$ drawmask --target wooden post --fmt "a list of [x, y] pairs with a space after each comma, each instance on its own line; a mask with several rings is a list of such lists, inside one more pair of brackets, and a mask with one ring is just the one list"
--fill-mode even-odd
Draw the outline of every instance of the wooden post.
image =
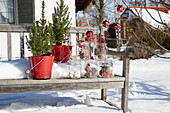
[[7, 49], [8, 53], [8, 60], [12, 60], [12, 45], [11, 32], [7, 32], [7, 45], [8, 51]]
[[101, 89], [101, 101], [102, 99], [105, 103], [107, 100], [107, 89]]
[[25, 54], [24, 53], [24, 32], [20, 32], [20, 52], [21, 58], [24, 58]]
[[123, 77], [125, 77], [124, 88], [122, 88], [122, 94], [121, 107], [123, 111], [123, 113], [129, 112], [128, 111], [128, 99], [129, 85], [129, 71], [130, 59], [129, 58], [125, 58], [124, 56], [123, 61]]

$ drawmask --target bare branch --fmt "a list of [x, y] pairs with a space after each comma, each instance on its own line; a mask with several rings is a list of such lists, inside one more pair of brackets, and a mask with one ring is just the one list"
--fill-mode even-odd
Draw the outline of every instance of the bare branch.
[[160, 45], [150, 33], [150, 32], [144, 24], [144, 27], [147, 31], [150, 36], [157, 45], [164, 50], [168, 52], [170, 52], [170, 50], [167, 49]]
[[152, 0], [149, 0], [152, 2], [158, 4], [162, 4], [163, 6], [168, 8], [169, 9], [170, 9], [170, 5], [160, 0], [159, 2], [155, 0], [156, 1]]

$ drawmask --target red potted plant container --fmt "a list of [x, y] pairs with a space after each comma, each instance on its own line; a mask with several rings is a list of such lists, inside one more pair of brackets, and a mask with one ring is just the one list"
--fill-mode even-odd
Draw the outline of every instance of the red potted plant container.
[[70, 58], [71, 53], [72, 49], [72, 46], [65, 46], [57, 45], [59, 46], [55, 45], [52, 47], [54, 47], [52, 51], [52, 52], [54, 56], [56, 61], [63, 63], [66, 63]]
[[31, 56], [33, 57], [29, 57], [29, 61], [31, 69], [32, 74], [32, 78], [35, 79], [50, 79], [51, 77], [52, 69], [54, 58], [53, 56]]
[[[32, 78], [35, 79], [49, 79], [51, 78], [51, 74], [54, 58], [52, 55], [53, 54], [48, 54], [52, 52], [53, 38], [54, 37], [49, 34], [52, 34], [50, 29], [52, 29], [52, 28], [51, 24], [47, 24], [44, 14], [45, 3], [43, 0], [42, 5], [42, 16], [39, 22], [33, 23], [33, 30], [30, 29], [29, 35], [29, 39], [26, 35], [27, 42], [26, 43], [28, 47], [28, 49], [32, 52], [33, 56], [31, 57], [29, 57], [29, 61], [31, 69], [32, 74]], [[28, 73], [29, 71], [25, 72]]]
[[54, 56], [56, 61], [58, 62], [65, 63], [70, 59], [71, 52], [72, 50], [72, 46], [68, 46], [70, 45], [68, 37], [70, 37], [70, 35], [69, 31], [71, 27], [71, 18], [69, 18], [69, 13], [67, 9], [69, 7], [64, 5], [64, 0], [60, 0], [60, 4], [57, 4], [57, 8], [54, 8], [54, 13], [52, 14], [53, 24], [52, 22], [53, 27], [54, 39], [54, 43], [57, 44], [52, 46], [54, 47], [52, 51], [52, 52]]

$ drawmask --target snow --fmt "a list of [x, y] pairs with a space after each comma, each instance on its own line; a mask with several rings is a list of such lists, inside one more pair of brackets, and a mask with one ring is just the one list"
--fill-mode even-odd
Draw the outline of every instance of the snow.
[[[152, 9], [148, 9], [147, 8], [148, 12], [147, 11], [145, 10], [147, 9], [142, 8], [143, 9], [139, 8], [134, 9], [136, 8], [130, 8], [135, 14], [140, 16], [144, 21], [157, 28], [163, 28], [163, 25], [162, 25], [155, 21], [156, 20], [160, 22], [161, 22], [161, 18], [163, 21], [163, 22], [167, 24], [168, 26], [170, 22], [170, 13], [165, 13], [160, 11], [158, 14], [158, 11], [156, 10]], [[151, 15], [152, 15], [152, 17], [150, 15], [149, 16], [148, 11]], [[160, 19], [159, 13], [160, 13], [161, 17]], [[152, 19], [152, 18], [153, 17], [155, 19]], [[137, 13], [136, 11], [137, 10]]]
[[[114, 106], [112, 106], [100, 100], [101, 95], [99, 90], [85, 90], [59, 91], [43, 92], [19, 93], [4, 93], [0, 94], [0, 113], [60, 113], [88, 113], [86, 112], [95, 113], [123, 113], [121, 109], [121, 89], [108, 89], [107, 94], [107, 101]], [[131, 60], [130, 67], [130, 73], [129, 96], [129, 113], [169, 113], [170, 99], [170, 68], [169, 70], [170, 63], [170, 59], [164, 59], [155, 57], [151, 57], [153, 58], [147, 60], [143, 59], [135, 60]], [[11, 79], [16, 77], [19, 78], [27, 78], [27, 75], [22, 75], [25, 70], [29, 69], [29, 64], [27, 59], [21, 59], [23, 60], [5, 61], [0, 61], [0, 79], [6, 79], [4, 78]], [[122, 62], [116, 59], [114, 61], [114, 74], [122, 74]], [[62, 75], [55, 77], [56, 69], [63, 71], [66, 64], [54, 64], [55, 72], [53, 69], [53, 76], [54, 78], [58, 77], [62, 77]], [[162, 56], [170, 57], [170, 52]], [[3, 75], [7, 73], [10, 75]]]

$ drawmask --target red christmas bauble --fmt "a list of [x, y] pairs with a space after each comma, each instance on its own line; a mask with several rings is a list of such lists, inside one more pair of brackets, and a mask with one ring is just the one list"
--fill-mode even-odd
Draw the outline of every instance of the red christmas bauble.
[[82, 40], [80, 40], [79, 43], [79, 47], [81, 47], [85, 46], [85, 42]]
[[122, 26], [118, 23], [114, 25], [114, 29], [117, 30], [119, 30], [121, 27]]
[[124, 9], [123, 5], [118, 5], [117, 10], [117, 11], [122, 12]]
[[91, 39], [88, 37], [86, 37], [85, 40], [88, 41]]
[[105, 20], [106, 21], [103, 21], [102, 25], [105, 27], [109, 27], [109, 21]]
[[91, 31], [87, 31], [86, 34], [87, 37], [89, 37], [93, 36], [93, 32]]
[[89, 40], [89, 41], [93, 41], [93, 37], [92, 36]]
[[93, 41], [96, 41], [98, 39], [95, 37], [93, 37]]

